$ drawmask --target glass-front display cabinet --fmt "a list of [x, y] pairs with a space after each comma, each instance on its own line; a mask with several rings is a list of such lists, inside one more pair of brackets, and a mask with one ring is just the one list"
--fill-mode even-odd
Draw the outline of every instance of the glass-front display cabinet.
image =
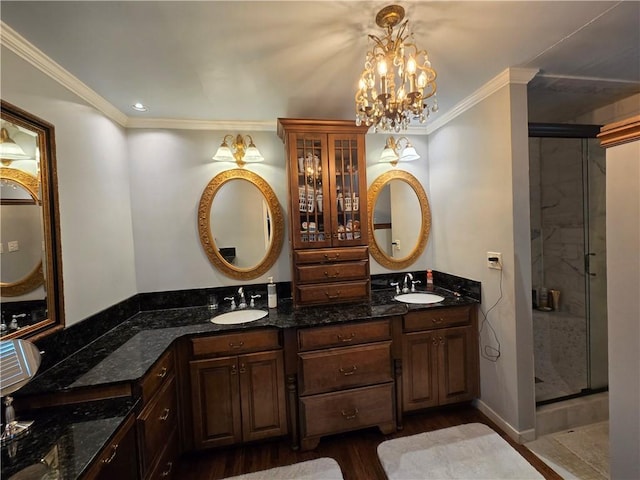
[[290, 216], [290, 235], [294, 255], [293, 270], [293, 288], [294, 302], [298, 305], [317, 304], [361, 300], [369, 297], [368, 229], [367, 222], [365, 135], [367, 127], [356, 127], [355, 122], [320, 120], [278, 119], [278, 134], [285, 144], [289, 176]]

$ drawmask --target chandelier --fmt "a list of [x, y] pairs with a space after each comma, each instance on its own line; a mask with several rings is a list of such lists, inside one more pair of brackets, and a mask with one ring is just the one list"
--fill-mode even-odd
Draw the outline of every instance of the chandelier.
[[413, 34], [408, 32], [408, 19], [401, 23], [394, 37], [393, 29], [404, 19], [404, 9], [397, 5], [391, 5], [382, 9], [376, 16], [376, 24], [385, 30], [385, 35], [381, 38], [374, 35], [368, 35], [374, 44], [371, 50], [367, 51], [364, 66], [359, 82], [359, 86], [355, 96], [356, 110], [356, 124], [361, 125], [373, 126], [374, 130], [393, 131], [398, 132], [407, 128], [414, 117], [424, 124], [430, 113], [438, 110], [436, 97], [431, 106], [425, 101], [436, 94], [436, 72], [431, 66], [426, 50], [419, 50], [413, 40]]

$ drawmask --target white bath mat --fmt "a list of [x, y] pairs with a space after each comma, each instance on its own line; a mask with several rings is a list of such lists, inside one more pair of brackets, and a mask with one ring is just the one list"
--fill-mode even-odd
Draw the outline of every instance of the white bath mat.
[[378, 455], [389, 480], [422, 479], [426, 480], [461, 479], [481, 479], [494, 480], [503, 479], [524, 480], [545, 478], [510, 445], [488, 426], [478, 423], [467, 424], [386, 441], [378, 445]]
[[226, 480], [343, 480], [342, 472], [337, 462], [333, 459], [327, 457], [298, 463], [290, 465], [227, 478]]

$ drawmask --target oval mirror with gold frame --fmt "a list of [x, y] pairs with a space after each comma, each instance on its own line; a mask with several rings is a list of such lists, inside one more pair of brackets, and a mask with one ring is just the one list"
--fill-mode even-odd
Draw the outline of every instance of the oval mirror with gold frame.
[[[24, 171], [13, 168], [0, 167], [0, 203], [1, 241], [6, 242], [11, 254], [5, 256], [0, 274], [0, 295], [7, 297], [17, 297], [32, 291], [44, 283], [44, 278], [42, 264], [42, 215], [39, 194], [39, 179]], [[14, 244], [11, 249], [9, 243]]]
[[242, 280], [254, 279], [265, 273], [276, 261], [281, 251], [284, 238], [284, 218], [282, 209], [273, 190], [263, 178], [253, 172], [242, 169], [233, 169], [218, 174], [206, 186], [201, 197], [198, 210], [198, 228], [200, 241], [210, 262], [221, 272], [231, 278]]
[[1, 135], [0, 150], [2, 193], [2, 253], [3, 270], [10, 255], [14, 255], [16, 260], [28, 251], [26, 258], [12, 273], [3, 271], [0, 277], [0, 305], [3, 315], [0, 333], [1, 339], [24, 338], [35, 341], [64, 327], [64, 305], [63, 282], [55, 142], [55, 129], [53, 125], [5, 101], [0, 99], [0, 119]]
[[418, 180], [408, 172], [399, 170], [393, 170], [380, 175], [370, 186], [368, 192], [368, 203], [369, 209], [368, 226], [371, 233], [370, 250], [371, 256], [381, 265], [392, 270], [400, 270], [412, 265], [424, 251], [428, 241], [431, 225], [431, 215], [427, 195]]

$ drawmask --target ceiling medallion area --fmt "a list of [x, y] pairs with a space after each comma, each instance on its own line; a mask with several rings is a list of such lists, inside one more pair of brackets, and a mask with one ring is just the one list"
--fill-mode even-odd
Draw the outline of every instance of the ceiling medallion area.
[[[355, 96], [356, 116], [356, 124], [372, 126], [374, 131], [399, 131], [407, 129], [413, 118], [424, 124], [431, 113], [438, 110], [436, 97], [436, 71], [432, 68], [426, 50], [418, 48], [413, 38], [413, 34], [408, 31], [408, 20], [404, 20], [405, 13], [403, 7], [396, 5], [391, 5], [380, 10], [376, 16], [376, 24], [385, 30], [384, 36], [369, 35], [369, 39], [373, 41], [373, 47], [366, 53], [363, 72], [360, 77], [358, 89]], [[426, 100], [432, 97], [434, 102], [428, 104]]]

